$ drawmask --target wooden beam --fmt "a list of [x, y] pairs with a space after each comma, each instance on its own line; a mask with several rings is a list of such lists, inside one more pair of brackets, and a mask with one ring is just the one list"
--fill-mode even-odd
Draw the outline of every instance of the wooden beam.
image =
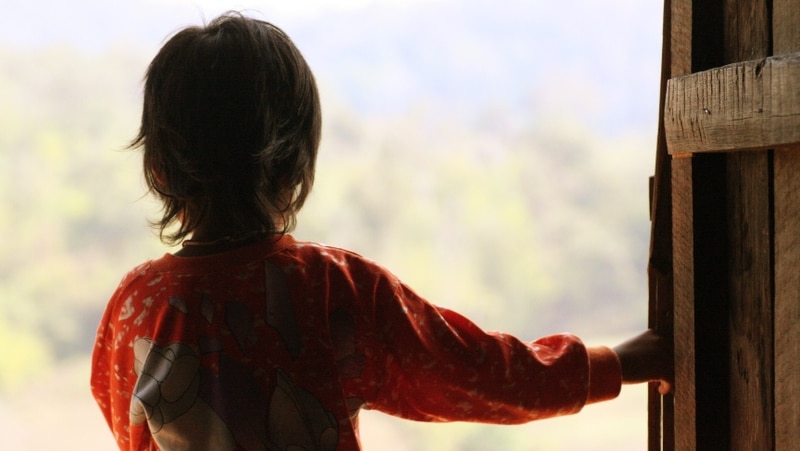
[[694, 292], [694, 244], [693, 211], [692, 160], [691, 155], [687, 158], [673, 158], [671, 179], [672, 189], [672, 231], [674, 282], [674, 368], [675, 376], [674, 399], [674, 429], [664, 432], [674, 436], [674, 450], [697, 450], [696, 411], [696, 375]]
[[[798, 270], [800, 262], [800, 147], [774, 151], [774, 213], [775, 319], [774, 344], [775, 366], [774, 372], [775, 398], [775, 451], [788, 451], [796, 448], [798, 431], [800, 431], [800, 411], [797, 407], [797, 400], [800, 395], [800, 380], [797, 376], [800, 372], [800, 274]], [[773, 45], [775, 54], [784, 54], [800, 51], [800, 0], [773, 0]]]
[[673, 155], [701, 152], [725, 152], [786, 147], [800, 144], [800, 53], [785, 55], [737, 63], [668, 80], [664, 116], [664, 122], [668, 151]]
[[[655, 169], [651, 202], [651, 236], [648, 266], [649, 304], [648, 326], [674, 342], [673, 329], [674, 297], [673, 293], [672, 188], [672, 163], [667, 151], [663, 122], [663, 110], [667, 82], [670, 78], [691, 73], [692, 9], [692, 0], [664, 0], [662, 55], [659, 106], [660, 106]], [[648, 391], [648, 451], [675, 451], [674, 395], [661, 396], [655, 385], [651, 384]], [[693, 393], [693, 380], [687, 391]]]
[[[773, 320], [774, 316], [772, 249], [772, 151], [763, 150], [754, 152], [737, 152], [726, 155], [726, 179], [728, 242], [728, 310], [730, 405], [730, 448], [743, 450], [774, 449]], [[755, 60], [770, 57], [771, 23], [768, 0], [725, 0], [724, 15], [725, 35], [724, 44], [725, 64], [744, 62], [744, 66], [721, 68], [722, 82], [717, 91], [713, 86], [706, 92], [717, 97], [718, 104], [711, 106], [705, 98], [703, 116], [711, 116], [714, 123], [721, 115], [724, 122], [718, 131], [745, 141], [735, 143], [736, 148], [772, 148], [783, 143], [786, 133], [783, 108], [788, 86], [781, 82], [782, 69], [794, 66], [797, 84], [800, 88], [800, 55], [794, 60], [769, 59]], [[748, 125], [753, 118], [752, 128], [743, 127], [741, 121]], [[795, 65], [784, 66], [784, 61], [795, 61]], [[795, 118], [800, 126], [800, 107]]]
[[729, 252], [728, 256], [729, 282], [729, 310], [730, 360], [729, 364], [731, 425], [730, 429], [732, 449], [752, 450], [761, 449], [774, 450], [774, 425], [773, 372], [775, 361], [773, 355], [773, 287], [771, 208], [771, 175], [772, 156], [770, 150], [727, 154], [727, 180]]
[[800, 218], [800, 147], [790, 150], [777, 150], [774, 157], [775, 173], [774, 183], [775, 221], [775, 241], [774, 245], [775, 273], [775, 339], [774, 343], [775, 363], [774, 375], [775, 395], [775, 451], [787, 451], [796, 449], [800, 424], [800, 411], [797, 407], [800, 394], [800, 307]]

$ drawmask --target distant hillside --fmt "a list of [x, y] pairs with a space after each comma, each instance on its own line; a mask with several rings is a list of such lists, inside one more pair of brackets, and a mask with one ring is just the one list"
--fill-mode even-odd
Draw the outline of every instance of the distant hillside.
[[[621, 0], [598, 2], [593, 0], [543, 1], [505, 0], [444, 0], [403, 6], [376, 2], [360, 9], [327, 11], [297, 17], [271, 11], [268, 2], [257, 2], [253, 8], [288, 31], [308, 57], [322, 83], [337, 87], [335, 95], [358, 111], [369, 113], [391, 113], [422, 106], [435, 115], [455, 115], [469, 121], [489, 107], [535, 118], [547, 114], [564, 114], [578, 117], [604, 133], [655, 128], [660, 56], [661, 3], [654, 0], [643, 1]], [[185, 3], [148, 1], [124, 2], [46, 0], [18, 3], [11, 14], [0, 17], [0, 44], [19, 46], [39, 46], [57, 42], [95, 52], [111, 45], [141, 46], [154, 52], [167, 34], [186, 24], [199, 22], [204, 15], [209, 19], [223, 9], [205, 10]]]
[[314, 65], [347, 89], [347, 96], [361, 108], [371, 111], [383, 111], [408, 107], [421, 100], [463, 108], [450, 113], [474, 114], [477, 107], [500, 106], [528, 114], [548, 114], [542, 108], [557, 109], [585, 119], [600, 127], [616, 129], [647, 127], [655, 123], [660, 57], [660, 7], [656, 1], [596, 2], [589, 0], [549, 2], [475, 0], [460, 2], [451, 0], [413, 8], [387, 7], [377, 4], [365, 9], [309, 19], [293, 28], [293, 34]]

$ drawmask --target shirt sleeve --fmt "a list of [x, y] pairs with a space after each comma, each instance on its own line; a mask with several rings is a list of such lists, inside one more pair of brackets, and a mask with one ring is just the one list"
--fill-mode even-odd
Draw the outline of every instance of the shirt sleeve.
[[471, 321], [456, 312], [430, 304], [400, 282], [395, 281], [377, 289], [373, 318], [379, 350], [370, 354], [379, 358], [374, 366], [379, 382], [375, 398], [367, 401], [367, 407], [412, 420], [429, 421], [467, 421], [504, 424], [522, 423], [538, 419], [576, 413], [586, 404], [614, 398], [618, 395], [621, 384], [621, 373], [619, 361], [615, 353], [607, 347], [588, 348], [576, 337], [568, 334], [552, 335], [527, 343], [507, 334], [483, 331]]

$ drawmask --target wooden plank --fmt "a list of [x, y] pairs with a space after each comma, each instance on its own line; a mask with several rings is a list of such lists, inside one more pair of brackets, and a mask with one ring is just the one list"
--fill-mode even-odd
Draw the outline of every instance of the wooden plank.
[[724, 5], [723, 32], [724, 48], [723, 53], [725, 62], [738, 62], [757, 59], [768, 56], [771, 35], [766, 0], [725, 0]]
[[[771, 151], [733, 153], [726, 156], [727, 204], [729, 320], [730, 445], [731, 449], [752, 450], [774, 448], [773, 322], [772, 211], [771, 195], [772, 157]], [[780, 129], [781, 107], [788, 87], [779, 82], [781, 74], [774, 63], [782, 60], [750, 61], [759, 58], [766, 58], [770, 55], [771, 24], [768, 18], [767, 0], [726, 0], [724, 10], [725, 36], [724, 45], [725, 63], [746, 62], [744, 70], [721, 71], [736, 79], [723, 79], [717, 110], [705, 116], [723, 117], [732, 123], [726, 124], [727, 134], [734, 130], [745, 132], [746, 142], [735, 144], [740, 150], [751, 146], [747, 140], [755, 140], [756, 148], [775, 147], [784, 136], [774, 136], [773, 132]], [[752, 117], [759, 118], [758, 130], [743, 128], [739, 120]], [[796, 67], [797, 85], [800, 89], [800, 54]], [[800, 107], [797, 120], [800, 126]], [[763, 119], [770, 114], [768, 122]]]
[[669, 80], [667, 87], [664, 124], [668, 149], [672, 155], [696, 152], [736, 151], [773, 148], [800, 144], [800, 52], [792, 54], [733, 64]]
[[690, 155], [688, 158], [676, 158], [672, 160], [672, 229], [674, 284], [674, 366], [675, 376], [674, 399], [674, 430], [666, 432], [674, 434], [675, 450], [696, 450], [696, 409], [695, 358], [694, 263], [692, 160]]
[[773, 27], [773, 55], [782, 55], [800, 51], [800, 0], [773, 0], [773, 15], [772, 19]]
[[774, 423], [773, 378], [773, 306], [772, 283], [773, 271], [771, 258], [772, 240], [771, 232], [770, 177], [771, 155], [769, 151], [736, 153], [727, 155], [727, 177], [729, 240], [729, 296], [730, 310], [729, 328], [731, 353], [730, 384], [731, 438], [732, 449], [753, 450], [761, 449], [772, 450], [774, 445], [773, 431]]
[[798, 398], [800, 394], [800, 326], [800, 246], [800, 149], [775, 151], [774, 163], [775, 167], [774, 185], [775, 219], [775, 360], [775, 450], [780, 451], [788, 451], [797, 449], [798, 435], [800, 428], [800, 409], [798, 409]]
[[668, 79], [689, 74], [692, 72], [692, 61], [693, 5], [691, 0], [670, 0], [665, 3], [665, 7], [669, 15], [667, 34], [665, 34], [665, 40], [668, 36], [669, 48], [669, 75]]
[[[800, 298], [800, 200], [800, 147], [789, 150], [776, 150], [774, 156], [774, 205], [775, 325], [774, 353], [776, 362], [774, 371], [775, 397], [775, 451], [788, 451], [796, 448], [800, 426], [800, 411], [797, 407], [797, 400], [800, 395]], [[773, 0], [773, 45], [775, 54], [783, 54], [800, 51], [800, 0]]]
[[[692, 0], [665, 0], [664, 5], [662, 53], [659, 107], [659, 121], [656, 154], [655, 175], [653, 180], [651, 206], [651, 236], [649, 258], [647, 271], [649, 288], [649, 312], [648, 325], [670, 340], [674, 340], [673, 327], [673, 312], [674, 306], [673, 283], [672, 202], [671, 159], [668, 154], [663, 124], [663, 111], [667, 80], [673, 77], [690, 73], [691, 69]], [[648, 451], [671, 451], [675, 450], [674, 395], [660, 396], [655, 385], [651, 384], [648, 391]]]

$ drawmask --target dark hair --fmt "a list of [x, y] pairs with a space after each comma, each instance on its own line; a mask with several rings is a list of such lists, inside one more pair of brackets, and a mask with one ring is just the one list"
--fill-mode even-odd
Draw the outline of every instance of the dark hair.
[[[152, 223], [164, 243], [175, 244], [189, 235], [209, 213], [222, 214], [235, 232], [246, 233], [255, 229], [284, 234], [294, 227], [297, 215], [313, 185], [316, 156], [320, 138], [321, 118], [318, 92], [312, 72], [299, 51], [285, 33], [271, 24], [228, 12], [205, 26], [184, 28], [168, 40], [150, 64], [146, 74], [141, 128], [131, 147], [143, 147], [144, 174], [148, 188], [164, 205], [161, 219]], [[167, 234], [167, 228], [176, 222], [180, 225], [176, 231]]]

